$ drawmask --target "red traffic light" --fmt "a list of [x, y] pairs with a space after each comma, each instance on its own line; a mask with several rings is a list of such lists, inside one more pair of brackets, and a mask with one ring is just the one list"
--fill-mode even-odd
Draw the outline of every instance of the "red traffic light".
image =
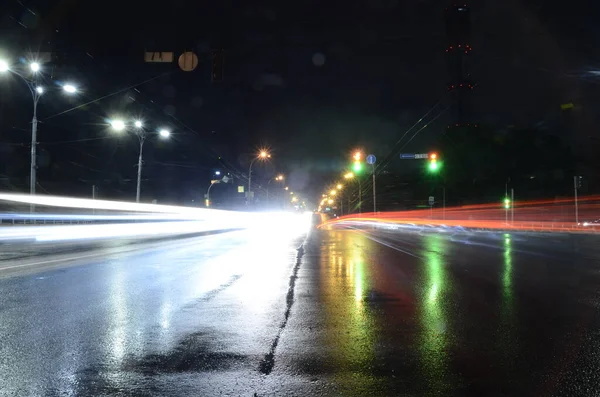
[[437, 153], [431, 153], [429, 156], [430, 159], [433, 160], [437, 160]]

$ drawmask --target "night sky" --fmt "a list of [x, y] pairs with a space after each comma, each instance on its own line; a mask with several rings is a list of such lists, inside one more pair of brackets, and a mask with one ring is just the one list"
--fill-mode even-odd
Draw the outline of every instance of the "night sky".
[[[359, 147], [385, 160], [389, 169], [400, 172], [403, 166], [397, 158], [398, 151], [422, 153], [436, 148], [448, 124], [454, 122], [453, 98], [446, 89], [448, 77], [445, 49], [447, 43], [443, 14], [446, 3], [432, 0], [415, 1], [383, 0], [353, 1], [240, 2], [226, 1], [196, 2], [177, 1], [164, 2], [49, 0], [5, 0], [2, 9], [0, 53], [13, 61], [49, 50], [60, 57], [44, 67], [47, 86], [73, 80], [83, 92], [72, 98], [55, 91], [42, 99], [39, 106], [39, 191], [54, 194], [90, 195], [92, 184], [99, 185], [102, 197], [126, 199], [134, 198], [138, 142], [134, 136], [115, 136], [107, 127], [108, 118], [143, 118], [148, 126], [172, 128], [173, 138], [167, 142], [155, 140], [145, 146], [143, 200], [183, 203], [202, 196], [214, 169], [226, 170], [244, 180], [250, 158], [260, 146], [272, 148], [272, 163], [256, 167], [255, 180], [264, 184], [276, 171], [287, 174], [289, 187], [312, 198], [345, 169], [352, 149]], [[597, 24], [599, 7], [595, 2], [501, 1], [471, 2], [472, 49], [467, 66], [476, 85], [466, 110], [469, 120], [499, 128], [517, 126], [545, 128], [571, 143], [583, 157], [597, 138], [600, 58], [597, 52], [600, 36]], [[31, 100], [24, 84], [11, 76], [3, 76], [0, 85], [0, 177], [3, 189], [28, 191]], [[174, 51], [177, 55], [187, 50], [197, 53], [201, 64], [193, 72], [180, 71], [176, 64], [143, 63], [143, 51]], [[577, 126], [569, 135], [558, 127], [562, 103], [575, 103]], [[211, 83], [212, 50], [224, 50], [224, 81]], [[397, 146], [404, 133], [424, 116], [423, 123], [434, 120], [407, 144], [412, 132]]]

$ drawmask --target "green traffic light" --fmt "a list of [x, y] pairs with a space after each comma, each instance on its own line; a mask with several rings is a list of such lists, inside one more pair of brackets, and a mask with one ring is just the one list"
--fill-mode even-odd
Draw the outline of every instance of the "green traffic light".
[[363, 167], [362, 163], [358, 161], [355, 161], [353, 165], [353, 171], [357, 173], [360, 173], [362, 171]]
[[511, 204], [511, 202], [509, 198], [505, 198], [504, 201], [504, 207], [507, 209], [509, 209]]
[[439, 163], [435, 160], [431, 160], [428, 165], [428, 167], [429, 171], [434, 173], [439, 171], [440, 167], [441, 169], [441, 164]]

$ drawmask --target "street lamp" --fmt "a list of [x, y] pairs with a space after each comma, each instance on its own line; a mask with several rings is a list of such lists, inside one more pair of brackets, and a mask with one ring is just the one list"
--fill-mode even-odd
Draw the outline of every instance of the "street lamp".
[[[358, 201], [359, 215], [361, 212], [362, 192], [360, 178], [358, 177], [355, 178], [355, 174], [351, 172], [349, 172], [344, 175], [345, 180], [346, 179], [354, 179], [357, 181], [358, 185], [358, 197], [359, 203]], [[348, 210], [350, 211], [350, 207]], [[350, 202], [350, 197], [349, 200]]]
[[253, 200], [253, 193], [251, 188], [252, 176], [252, 167], [254, 162], [258, 160], [265, 161], [271, 157], [270, 153], [266, 150], [265, 149], [261, 149], [255, 158], [250, 162], [249, 171], [248, 193], [248, 197], [252, 202]]
[[[137, 179], [136, 194], [136, 202], [139, 203], [140, 201], [141, 183], [141, 176], [143, 160], [143, 146], [146, 139], [149, 135], [147, 130], [144, 128], [143, 124], [140, 120], [136, 120], [133, 124], [135, 128], [132, 130], [138, 138], [140, 146], [139, 150], [138, 165]], [[109, 121], [113, 130], [120, 132], [127, 130], [127, 125], [124, 120], [117, 119]], [[168, 138], [170, 135], [170, 131], [166, 129], [162, 129], [158, 131], [159, 136], [164, 139]]]
[[[33, 111], [31, 133], [31, 149], [30, 172], [30, 194], [35, 196], [36, 190], [36, 171], [37, 167], [36, 163], [37, 159], [37, 127], [38, 123], [37, 114], [37, 108], [38, 102], [45, 90], [42, 86], [38, 85], [35, 78], [41, 70], [41, 65], [37, 62], [32, 62], [28, 65], [32, 76], [28, 77], [11, 68], [9, 63], [4, 60], [0, 60], [0, 72], [10, 72], [24, 81], [31, 93], [33, 102]], [[63, 90], [70, 94], [76, 93], [78, 89], [73, 85], [63, 85]], [[35, 206], [31, 205], [30, 209], [33, 213]]]
[[275, 177], [270, 179], [267, 184], [266, 195], [267, 193], [267, 205], [269, 202], [269, 186], [271, 182], [271, 181], [275, 180], [280, 182], [284, 180], [284, 176], [281, 174], [280, 174]]

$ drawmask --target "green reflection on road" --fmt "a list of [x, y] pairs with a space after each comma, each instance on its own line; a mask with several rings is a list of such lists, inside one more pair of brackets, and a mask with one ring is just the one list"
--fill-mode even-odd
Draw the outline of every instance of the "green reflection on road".
[[376, 332], [374, 319], [365, 299], [371, 283], [370, 265], [366, 262], [365, 250], [372, 242], [359, 233], [353, 232], [333, 232], [335, 244], [328, 244], [321, 256], [321, 274], [327, 326], [326, 330], [327, 350], [331, 355], [335, 382], [344, 389], [343, 395], [362, 395], [370, 390], [376, 390], [381, 382], [371, 372], [376, 359]]
[[510, 234], [504, 234], [504, 261], [503, 284], [503, 301], [512, 301], [512, 257], [511, 242], [511, 238]]
[[448, 283], [444, 260], [444, 255], [448, 247], [447, 241], [438, 235], [430, 234], [424, 236], [424, 249], [422, 255], [425, 261], [424, 290], [420, 311], [423, 330], [419, 348], [428, 388], [438, 393], [445, 391], [448, 387], [447, 374], [448, 358], [447, 315], [444, 305], [444, 299], [448, 292]]
[[498, 345], [501, 346], [502, 355], [506, 364], [506, 370], [510, 371], [514, 369], [514, 358], [517, 352], [518, 344], [518, 339], [515, 327], [516, 327], [514, 303], [513, 282], [513, 256], [512, 239], [510, 234], [505, 234], [503, 244], [504, 251], [503, 252], [502, 295], [500, 306], [501, 315], [500, 326], [500, 331], [498, 337]]

